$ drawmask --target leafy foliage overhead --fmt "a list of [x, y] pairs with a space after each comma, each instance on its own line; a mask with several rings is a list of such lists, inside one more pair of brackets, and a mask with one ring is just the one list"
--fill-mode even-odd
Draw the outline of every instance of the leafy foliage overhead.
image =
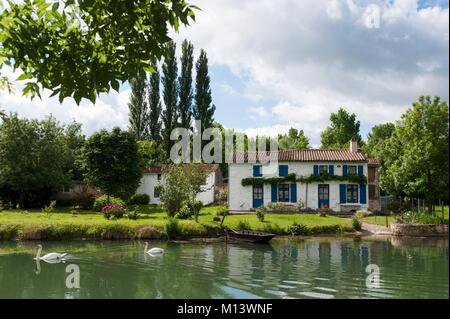
[[[54, 0], [26, 0], [20, 3], [8, 0], [0, 16], [0, 67], [7, 65], [24, 72], [16, 79], [26, 81], [23, 91], [23, 95], [39, 96], [43, 87], [53, 92], [52, 96], [58, 95], [60, 101], [67, 97], [73, 97], [78, 105], [83, 97], [95, 103], [98, 93], [109, 92], [110, 88], [118, 91], [121, 83], [135, 77], [144, 71], [152, 71], [151, 58], [160, 59], [164, 54], [164, 45], [171, 39], [168, 35], [170, 26], [177, 30], [180, 24], [188, 25], [190, 19], [195, 20], [194, 11], [197, 7], [180, 0], [69, 0], [62, 2]], [[0, 75], [2, 87], [8, 87], [5, 77]]]

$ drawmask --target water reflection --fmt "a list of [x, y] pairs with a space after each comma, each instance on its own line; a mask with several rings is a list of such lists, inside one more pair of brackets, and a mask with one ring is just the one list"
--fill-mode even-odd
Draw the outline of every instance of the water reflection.
[[[245, 245], [218, 243], [210, 244], [194, 244], [156, 243], [166, 251], [163, 256], [153, 257], [143, 253], [143, 244], [139, 242], [65, 242], [45, 243], [50, 251], [71, 251], [73, 257], [68, 263], [79, 265], [81, 277], [79, 290], [67, 288], [65, 282], [67, 274], [65, 264], [41, 264], [33, 259], [35, 243], [0, 242], [0, 297], [15, 298], [327, 298], [448, 298], [448, 239], [430, 239], [399, 243], [398, 239], [385, 238], [376, 240], [360, 239], [324, 239], [296, 241], [275, 241], [270, 245]], [[380, 288], [366, 288], [366, 269], [370, 263], [380, 266]]]

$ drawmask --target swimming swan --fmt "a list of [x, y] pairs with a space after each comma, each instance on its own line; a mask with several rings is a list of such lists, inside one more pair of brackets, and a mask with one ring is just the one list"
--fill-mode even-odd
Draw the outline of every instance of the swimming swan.
[[153, 256], [158, 255], [160, 255], [164, 253], [164, 249], [156, 247], [152, 248], [148, 250], [148, 242], [146, 242], [145, 245], [144, 252], [149, 254]]
[[42, 260], [50, 263], [54, 263], [63, 260], [67, 254], [65, 253], [62, 254], [58, 253], [50, 253], [46, 255], [41, 257], [42, 247], [41, 243], [36, 246], [38, 247], [38, 251], [35, 259], [38, 260]]

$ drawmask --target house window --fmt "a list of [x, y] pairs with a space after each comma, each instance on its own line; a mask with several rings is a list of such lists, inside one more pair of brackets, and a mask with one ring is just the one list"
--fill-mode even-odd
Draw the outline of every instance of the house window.
[[320, 165], [319, 168], [319, 174], [320, 176], [327, 175], [328, 175], [328, 165]]
[[279, 184], [278, 187], [278, 201], [281, 202], [289, 202], [289, 184]]
[[347, 187], [347, 203], [358, 203], [358, 185], [356, 184], [348, 184]]
[[158, 186], [154, 188], [154, 198], [159, 198], [160, 196], [161, 188], [162, 187]]
[[262, 171], [262, 166], [260, 165], [254, 165], [253, 168], [253, 176], [255, 177], [259, 177], [263, 176]]
[[348, 175], [351, 175], [356, 176], [357, 174], [357, 166], [353, 165], [349, 165], [348, 168]]
[[253, 198], [257, 200], [262, 200], [263, 198], [263, 186], [261, 185], [254, 185], [253, 190]]

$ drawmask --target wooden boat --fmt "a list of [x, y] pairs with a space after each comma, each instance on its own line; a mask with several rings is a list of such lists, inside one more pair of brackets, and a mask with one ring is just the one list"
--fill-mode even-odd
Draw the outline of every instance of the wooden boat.
[[245, 242], [262, 243], [266, 243], [270, 241], [274, 236], [275, 238], [275, 234], [268, 233], [262, 232], [249, 231], [245, 230], [239, 231], [231, 229], [230, 229], [225, 232], [227, 232], [227, 236], [230, 241], [240, 241]]

